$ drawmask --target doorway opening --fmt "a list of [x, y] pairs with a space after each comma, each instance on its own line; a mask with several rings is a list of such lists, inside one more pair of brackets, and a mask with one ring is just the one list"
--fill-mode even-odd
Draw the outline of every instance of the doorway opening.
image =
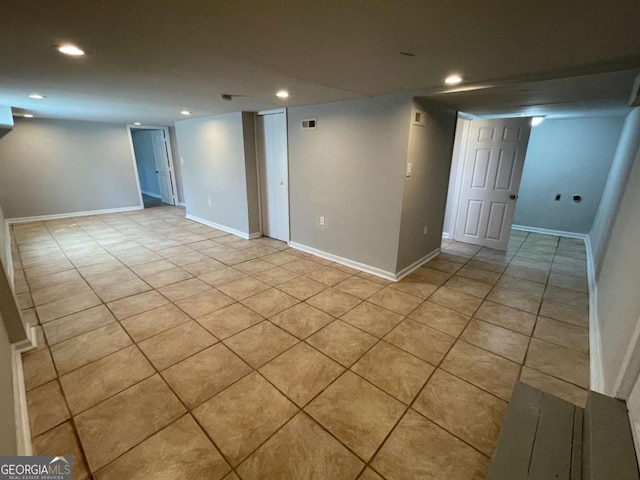
[[166, 205], [177, 205], [177, 189], [172, 155], [168, 127], [147, 127], [129, 126], [130, 138], [140, 198], [140, 204], [145, 208], [151, 208]]

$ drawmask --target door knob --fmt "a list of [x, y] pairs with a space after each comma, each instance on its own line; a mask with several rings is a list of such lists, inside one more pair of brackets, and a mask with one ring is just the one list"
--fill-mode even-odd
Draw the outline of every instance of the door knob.
[[512, 200], [516, 200], [518, 197], [518, 195], [512, 194], [508, 197]]

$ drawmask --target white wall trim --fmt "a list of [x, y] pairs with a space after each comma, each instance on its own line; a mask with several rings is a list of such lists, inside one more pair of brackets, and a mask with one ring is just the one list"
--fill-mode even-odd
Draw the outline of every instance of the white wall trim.
[[104, 214], [127, 212], [139, 210], [143, 210], [143, 206], [131, 206], [125, 207], [87, 211], [74, 212], [58, 214], [40, 215], [41, 216], [22, 217], [10, 218], [4, 220], [8, 225], [14, 224], [25, 223], [37, 221], [42, 221], [60, 219], [84, 216], [88, 216]]
[[518, 225], [512, 225], [512, 229], [528, 232], [572, 238], [582, 239], [585, 244], [587, 263], [587, 270], [589, 294], [589, 336], [590, 382], [590, 389], [597, 392], [613, 396], [613, 392], [606, 392], [603, 373], [601, 342], [601, 337], [599, 325], [597, 303], [598, 293], [592, 247], [589, 234], [571, 232]]
[[436, 248], [436, 249], [426, 255], [398, 272], [395, 275], [395, 281], [399, 281], [403, 278], [410, 274], [435, 257], [440, 253], [440, 248]]
[[148, 196], [159, 199], [163, 198], [161, 196], [161, 195], [151, 192], [143, 190], [141, 190], [141, 193]]
[[177, 202], [177, 206], [184, 207], [186, 208], [186, 203], [184, 202]]
[[190, 214], [186, 214], [185, 218], [217, 229], [235, 235], [244, 239], [250, 239], [257, 238], [262, 235], [258, 232], [249, 234], [235, 229], [230, 227], [219, 224], [194, 216]]
[[451, 239], [451, 235], [447, 232], [443, 232], [442, 234], [442, 238], [445, 239]]
[[345, 258], [304, 245], [291, 241], [287, 244], [292, 248], [338, 263], [385, 279], [393, 281], [397, 281], [397, 275], [393, 273], [368, 265]]
[[[22, 353], [37, 347], [28, 340], [11, 344], [14, 403], [14, 409], [16, 428], [17, 455], [21, 456], [29, 456], [33, 455], [30, 426], [29, 420], [22, 362]], [[35, 327], [31, 327], [32, 332], [31, 335], [35, 340]]]
[[5, 219], [4, 225], [6, 238], [5, 239], [6, 263], [5, 269], [7, 274], [8, 279], [15, 291], [15, 275], [13, 261], [13, 256], [11, 239], [12, 237], [11, 226], [9, 222]]

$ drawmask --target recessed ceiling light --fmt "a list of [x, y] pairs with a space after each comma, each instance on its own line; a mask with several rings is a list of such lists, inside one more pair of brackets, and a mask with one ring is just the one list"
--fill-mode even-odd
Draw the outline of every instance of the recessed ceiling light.
[[38, 100], [46, 98], [45, 96], [38, 94], [31, 94], [27, 96], [32, 99], [38, 99]]
[[75, 56], [81, 56], [85, 54], [83, 50], [76, 46], [71, 44], [66, 44], [59, 47], [58, 46], [58, 51], [66, 55]]
[[462, 77], [457, 74], [453, 74], [448, 76], [445, 80], [445, 84], [450, 85], [456, 85], [462, 82]]
[[278, 97], [284, 99], [289, 97], [289, 92], [285, 90], [281, 90], [276, 93], [277, 98]]
[[32, 114], [24, 114], [23, 117], [26, 118], [32, 118], [35, 116]]
[[141, 125], [141, 122], [134, 122], [134, 125], [139, 126]]
[[544, 119], [545, 118], [540, 116], [538, 117], [532, 117], [531, 121], [531, 125], [534, 126], [539, 125]]
[[184, 111], [179, 112], [183, 115], [187, 116], [191, 115], [191, 112], [186, 110], [182, 110]]

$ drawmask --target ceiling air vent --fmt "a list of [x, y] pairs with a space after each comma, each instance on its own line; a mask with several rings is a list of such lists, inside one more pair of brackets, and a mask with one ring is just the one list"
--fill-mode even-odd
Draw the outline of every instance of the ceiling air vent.
[[317, 118], [315, 117], [313, 118], [303, 119], [301, 125], [301, 129], [304, 130], [313, 130], [317, 129]]

